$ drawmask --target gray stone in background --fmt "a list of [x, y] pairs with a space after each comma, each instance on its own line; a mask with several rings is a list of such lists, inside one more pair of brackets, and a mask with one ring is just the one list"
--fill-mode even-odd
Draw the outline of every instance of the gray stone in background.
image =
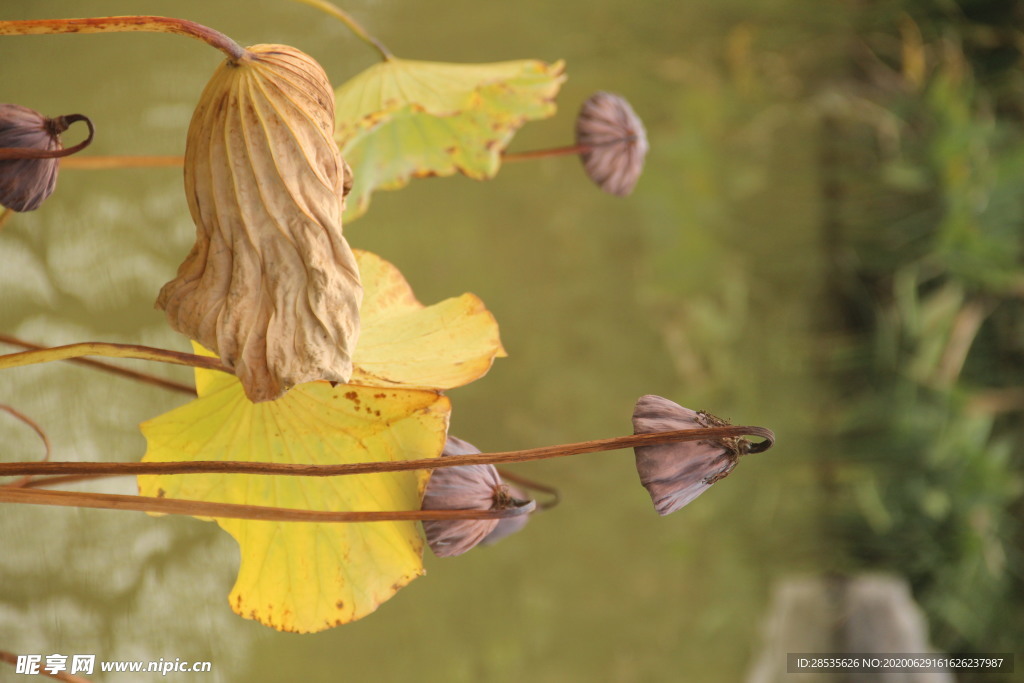
[[[746, 683], [792, 682], [796, 674], [787, 674], [787, 653], [934, 653], [928, 641], [927, 621], [911, 595], [907, 582], [900, 577], [881, 575], [862, 575], [854, 577], [815, 577], [793, 578], [782, 581], [776, 586], [764, 624], [763, 644], [748, 673]], [[799, 673], [799, 683], [866, 683], [870, 681], [884, 681], [888, 683], [955, 683], [952, 673], [895, 672], [883, 673]]]

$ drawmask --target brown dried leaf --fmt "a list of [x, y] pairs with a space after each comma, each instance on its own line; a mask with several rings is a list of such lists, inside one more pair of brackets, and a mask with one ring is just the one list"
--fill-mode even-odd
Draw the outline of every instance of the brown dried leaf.
[[189, 128], [185, 159], [185, 187], [191, 213], [197, 227], [196, 243], [173, 280], [162, 288], [156, 305], [166, 311], [172, 327], [217, 353], [235, 372], [253, 402], [275, 399], [297, 383], [320, 379], [347, 383], [352, 371], [351, 355], [357, 341], [362, 293], [356, 261], [342, 234], [341, 216], [346, 171], [334, 140], [333, 90], [322, 68], [308, 55], [284, 45], [251, 46], [243, 59], [223, 63], [205, 88]]

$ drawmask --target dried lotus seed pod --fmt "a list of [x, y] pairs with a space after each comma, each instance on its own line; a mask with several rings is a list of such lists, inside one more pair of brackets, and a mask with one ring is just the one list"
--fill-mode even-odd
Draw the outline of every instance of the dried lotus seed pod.
[[[510, 508], [521, 504], [503, 483], [494, 465], [465, 465], [434, 469], [428, 482], [422, 505], [422, 510], [497, 510]], [[423, 526], [429, 547], [439, 558], [461, 555], [476, 546], [495, 531], [502, 519], [424, 521]], [[481, 453], [473, 445], [456, 437], [449, 436], [441, 456]], [[529, 516], [524, 514], [505, 519], [517, 520]]]
[[605, 192], [619, 196], [630, 195], [642, 172], [648, 148], [646, 133], [643, 123], [626, 100], [620, 96], [599, 91], [583, 104], [577, 118], [576, 127], [576, 144], [588, 149], [580, 154], [586, 174]]
[[[84, 149], [92, 140], [93, 130], [91, 122], [84, 116], [77, 114], [49, 118], [31, 109], [18, 105], [0, 103], [0, 206], [19, 212], [36, 210], [52, 193], [56, 185], [60, 158]], [[86, 121], [89, 128], [89, 137], [84, 141], [67, 150], [63, 147], [60, 136], [74, 121]]]
[[[667, 515], [685, 506], [719, 480], [727, 476], [737, 464], [739, 456], [749, 451], [749, 442], [741, 438], [728, 438], [681, 442], [635, 447], [636, 465], [642, 484], [648, 491], [659, 515]], [[646, 395], [637, 400], [633, 416], [634, 433], [640, 434], [724, 426], [727, 422], [705, 412], [695, 412], [660, 396]]]

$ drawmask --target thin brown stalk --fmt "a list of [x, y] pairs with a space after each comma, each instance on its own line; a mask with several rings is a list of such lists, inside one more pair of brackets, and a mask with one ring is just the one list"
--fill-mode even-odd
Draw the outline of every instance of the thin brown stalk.
[[150, 32], [169, 33], [188, 36], [202, 41], [222, 51], [234, 62], [245, 58], [247, 51], [227, 36], [210, 28], [197, 23], [181, 19], [157, 16], [113, 16], [109, 17], [7, 21], [0, 21], [0, 35], [27, 35], [129, 32]]
[[[44, 455], [41, 461], [47, 461], [51, 458], [52, 448], [51, 443], [42, 427], [32, 419], [11, 406], [4, 404], [0, 404], [0, 409], [8, 413], [28, 426], [35, 431], [42, 441], [44, 446]], [[9, 486], [17, 487], [26, 486], [31, 480], [31, 474], [9, 484]]]
[[543, 158], [584, 154], [599, 148], [626, 143], [636, 139], [635, 134], [625, 137], [603, 140], [585, 145], [581, 144], [521, 152], [502, 152], [502, 162], [510, 162], [523, 161]]
[[71, 147], [56, 149], [39, 149], [28, 147], [0, 148], [0, 160], [47, 159], [62, 158], [75, 154], [90, 145], [93, 139], [95, 131], [92, 121], [86, 116], [79, 114], [73, 114], [57, 117], [50, 121], [56, 131], [61, 132], [67, 129], [70, 124], [79, 121], [84, 121], [88, 129], [88, 134], [85, 140]]
[[0, 355], [0, 370], [34, 364], [93, 355], [111, 357], [140, 359], [203, 368], [233, 374], [219, 359], [139, 345], [98, 342], [84, 342], [70, 345], [40, 349], [5, 355]]
[[113, 462], [24, 462], [0, 463], [0, 476], [23, 475], [60, 475], [93, 474], [107, 475], [229, 474], [278, 475], [322, 477], [378, 473], [470, 465], [521, 462], [668, 443], [737, 437], [752, 435], [765, 440], [750, 446], [749, 453], [764, 452], [774, 443], [774, 432], [761, 427], [747, 426], [723, 426], [640, 434], [515, 451], [458, 455], [424, 459], [325, 465], [232, 461], [144, 462], [119, 463]]
[[184, 162], [184, 157], [179, 155], [94, 155], [90, 156], [79, 156], [62, 160], [60, 167], [61, 171], [68, 170], [101, 170], [158, 167], [182, 167]]
[[129, 475], [89, 474], [82, 475], [41, 476], [29, 477], [25, 477], [26, 481], [18, 486], [21, 488], [39, 488], [56, 486], [70, 483], [122, 476], [131, 476]]
[[[187, 394], [194, 397], [196, 393], [194, 387], [146, 373], [116, 366], [108, 363], [86, 358], [76, 357], [63, 359], [66, 361], [90, 367], [107, 372], [174, 391]], [[30, 350], [43, 350], [45, 347], [8, 335], [0, 334], [0, 342]]]
[[0, 503], [26, 504], [136, 511], [206, 517], [286, 522], [349, 523], [400, 521], [498, 519], [527, 514], [535, 508], [532, 501], [527, 505], [499, 510], [425, 510], [377, 511], [331, 511], [309, 510], [141, 496], [0, 487]]
[[506, 152], [502, 154], [502, 162], [510, 162], [523, 161], [543, 158], [572, 155], [577, 155], [591, 150], [591, 146], [581, 145], [573, 145], [561, 147], [512, 153]]
[[0, 229], [1, 231], [11, 218], [15, 212], [8, 208], [4, 207], [0, 207]]
[[368, 33], [351, 15], [327, 0], [294, 0], [320, 10], [344, 23], [355, 35], [375, 49], [380, 55], [384, 62], [394, 58], [393, 54], [376, 38]]
[[504, 468], [499, 468], [498, 472], [502, 480], [512, 482], [526, 489], [543, 493], [551, 496], [551, 499], [538, 505], [538, 510], [545, 510], [555, 507], [560, 501], [561, 497], [558, 489], [536, 481], [510, 471]]

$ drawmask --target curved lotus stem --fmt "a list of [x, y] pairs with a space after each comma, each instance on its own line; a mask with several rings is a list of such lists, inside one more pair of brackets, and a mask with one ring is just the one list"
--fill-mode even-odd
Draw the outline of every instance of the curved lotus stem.
[[181, 19], [157, 16], [113, 16], [106, 17], [34, 20], [16, 20], [0, 21], [0, 35], [36, 35], [76, 33], [149, 32], [170, 33], [188, 36], [202, 41], [220, 50], [234, 61], [242, 60], [248, 52], [226, 35], [197, 23]]
[[[195, 387], [146, 373], [87, 358], [75, 357], [62, 360], [90, 367], [138, 381], [150, 384], [174, 391], [194, 396], [196, 395]], [[9, 335], [0, 334], [0, 342], [28, 350], [46, 350], [43, 346], [31, 343]]]
[[393, 59], [394, 55], [376, 38], [371, 35], [349, 14], [332, 3], [325, 0], [294, 0], [320, 10], [342, 21], [355, 35], [378, 51], [384, 61]]
[[233, 374], [228, 368], [215, 358], [138, 345], [97, 342], [85, 342], [63, 346], [39, 349], [4, 355], [0, 355], [0, 370], [10, 368], [60, 360], [67, 360], [90, 355], [148, 360], [202, 368]]
[[79, 114], [73, 114], [56, 117], [50, 120], [50, 126], [54, 133], [59, 134], [68, 129], [73, 122], [84, 121], [88, 129], [88, 134], [85, 140], [69, 148], [55, 149], [40, 149], [28, 147], [8, 147], [0, 148], [0, 160], [35, 159], [52, 159], [65, 157], [75, 154], [90, 145], [93, 139], [95, 130], [92, 122], [87, 116]]

